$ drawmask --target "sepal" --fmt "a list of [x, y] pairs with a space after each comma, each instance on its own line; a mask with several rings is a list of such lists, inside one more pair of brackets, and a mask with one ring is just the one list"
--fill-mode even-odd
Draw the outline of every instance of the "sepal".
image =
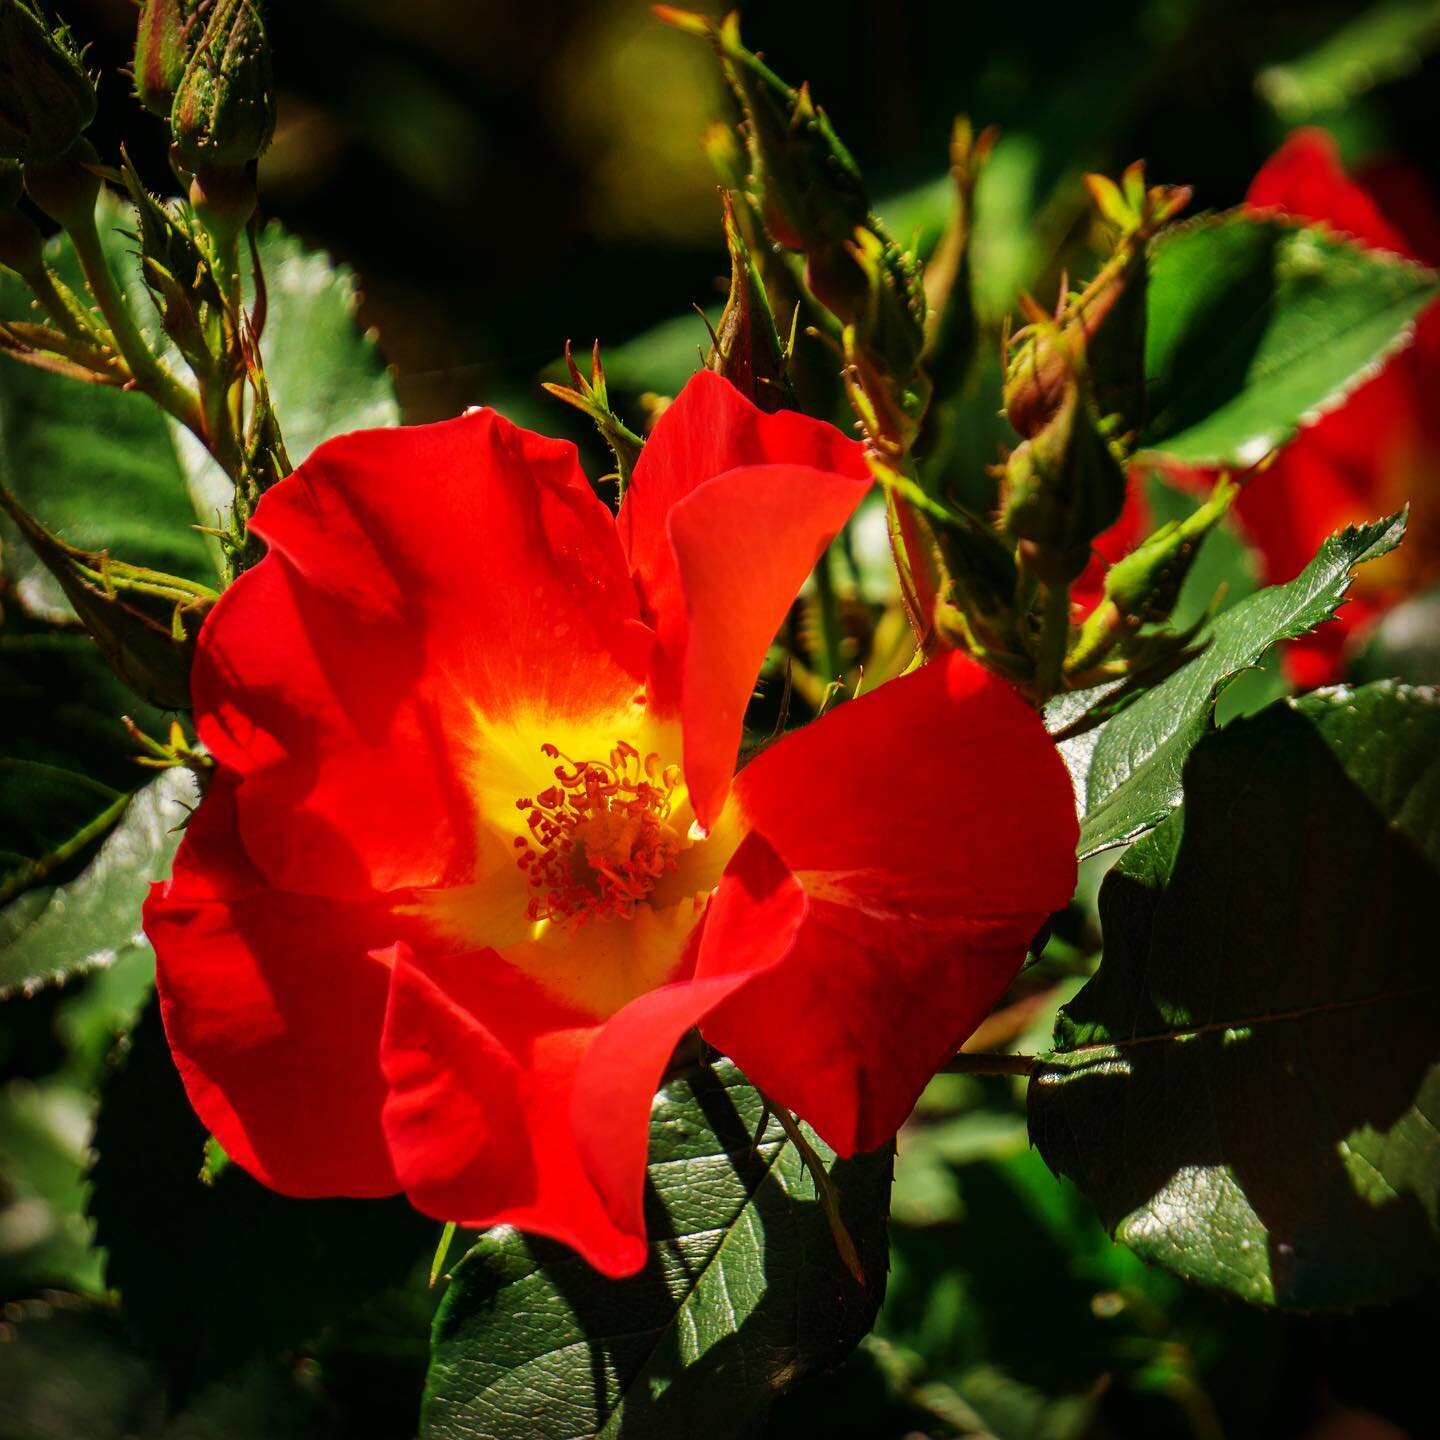
[[133, 72], [136, 96], [147, 110], [164, 120], [170, 118], [175, 94], [183, 77], [196, 34], [200, 0], [141, 0], [134, 53]]
[[590, 418], [613, 453], [616, 463], [616, 478], [622, 495], [629, 481], [644, 444], [644, 439], [626, 426], [611, 409], [598, 339], [592, 346], [590, 377], [586, 378], [576, 364], [569, 341], [565, 344], [565, 359], [571, 380], [570, 386], [544, 381], [542, 389]]
[[725, 234], [731, 267], [730, 291], [705, 364], [724, 377], [766, 413], [794, 406], [794, 398], [787, 367], [788, 347], [781, 342], [764, 281], [747, 245], [730, 192], [722, 192]]

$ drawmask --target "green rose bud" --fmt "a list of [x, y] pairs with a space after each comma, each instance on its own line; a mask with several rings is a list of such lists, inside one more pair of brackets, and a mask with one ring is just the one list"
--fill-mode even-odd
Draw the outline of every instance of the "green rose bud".
[[199, 23], [195, 18], [201, 0], [141, 0], [134, 54], [134, 77], [137, 97], [147, 110], [162, 118], [170, 118], [175, 93], [181, 83]]
[[94, 85], [83, 68], [81, 55], [66, 27], [49, 24], [34, 0], [0, 0], [0, 155], [25, 162], [50, 160], [66, 151], [91, 123], [97, 110]]
[[178, 87], [171, 112], [171, 131], [180, 161], [192, 170], [238, 168], [257, 158], [269, 144], [275, 125], [275, 106], [271, 60], [264, 24], [257, 0], [217, 0], [200, 36], [195, 42]]

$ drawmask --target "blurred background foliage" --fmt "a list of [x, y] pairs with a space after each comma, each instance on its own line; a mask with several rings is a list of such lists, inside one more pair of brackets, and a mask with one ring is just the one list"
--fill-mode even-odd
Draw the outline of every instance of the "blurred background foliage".
[[[279, 133], [260, 170], [263, 211], [354, 267], [412, 423], [492, 402], [523, 421], [594, 444], [572, 415], [537, 388], [567, 339], [615, 346], [612, 373], [632, 396], [688, 363], [706, 332], [691, 308], [718, 304], [726, 270], [715, 181], [698, 139], [727, 101], [705, 47], [653, 21], [643, 0], [276, 0], [269, 7], [281, 98]], [[1109, 1242], [1089, 1206], [1028, 1148], [1021, 1081], [947, 1074], [936, 1081], [900, 1142], [890, 1294], [876, 1333], [838, 1376], [798, 1389], [775, 1410], [772, 1437], [993, 1435], [1008, 1440], [1125, 1436], [1389, 1437], [1434, 1434], [1433, 1383], [1424, 1360], [1440, 1346], [1440, 1313], [1432, 1298], [1355, 1316], [1282, 1317], [1190, 1289]], [[945, 144], [957, 110], [1003, 130], [978, 203], [976, 257], [984, 306], [997, 321], [1022, 285], [1047, 295], [1084, 207], [1080, 174], [1145, 157], [1153, 180], [1196, 185], [1195, 209], [1230, 206], [1293, 124], [1327, 125], [1351, 164], [1400, 155], [1440, 187], [1440, 5], [1393, 0], [1367, 5], [1294, 0], [1114, 0], [1105, 6], [769, 0], [744, 7], [746, 38], [790, 78], [808, 78], [852, 149], [897, 234], [934, 233], [946, 211]], [[0, 1003], [0, 1155], [0, 1334], [27, 1350], [25, 1366], [0, 1366], [0, 1440], [97, 1440], [120, 1435], [338, 1436], [404, 1440], [423, 1381], [428, 1297], [422, 1272], [285, 1352], [281, 1365], [241, 1371], [198, 1392], [178, 1416], [107, 1310], [92, 1309], [103, 1281], [83, 1210], [93, 1100], [111, 1040], [130, 1026], [148, 988], [148, 952], [138, 947], [83, 982]], [[69, 0], [61, 6], [104, 75], [96, 143], [112, 155], [123, 135], [150, 186], [169, 188], [162, 127], [145, 120], [113, 72], [127, 61], [135, 23], [131, 0]], [[1095, 959], [1094, 894], [1103, 865], [1092, 861], [1078, 901], [983, 1042], [1033, 1050]], [[1244, 553], [1230, 540], [1204, 579], [1248, 589]], [[668, 322], [638, 349], [619, 346]]]
[[[614, 345], [696, 305], [718, 304], [726, 271], [715, 179], [698, 141], [708, 121], [728, 103], [706, 48], [653, 20], [646, 0], [405, 0], [294, 0], [269, 7], [280, 97], [280, 130], [260, 169], [263, 210], [357, 269], [365, 291], [364, 316], [380, 329], [409, 421], [429, 420], [512, 393], [533, 403], [535, 374], [558, 355], [565, 339]], [[1195, 209], [1231, 205], [1292, 123], [1325, 123], [1338, 134], [1348, 162], [1399, 152], [1435, 174], [1440, 137], [1433, 69], [1418, 60], [1440, 32], [1429, 0], [1383, 0], [1376, 5], [1290, 0], [1114, 0], [1102, 6], [994, 5], [853, 0], [768, 0], [742, 8], [747, 39], [788, 76], [809, 78], [851, 149], [895, 234], [938, 228], [949, 193], [942, 182], [949, 129], [958, 110], [1004, 135], [981, 196], [977, 262], [993, 313], [1011, 306], [1017, 285], [1037, 283], [1083, 204], [1079, 175], [1145, 157], [1153, 180], [1196, 186]], [[144, 122], [113, 70], [127, 61], [134, 28], [131, 0], [71, 0], [63, 8], [106, 77], [95, 141], [106, 152], [126, 134], [142, 174], [158, 190], [170, 186], [162, 125]]]

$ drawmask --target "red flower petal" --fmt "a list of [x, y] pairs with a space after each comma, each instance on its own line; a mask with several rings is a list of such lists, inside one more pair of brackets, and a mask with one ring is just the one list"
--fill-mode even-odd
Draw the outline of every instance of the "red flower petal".
[[766, 650], [813, 564], [866, 492], [870, 479], [861, 447], [830, 425], [792, 412], [763, 413], [720, 376], [701, 371], [665, 413], [646, 445], [620, 512], [619, 529], [646, 615], [658, 634], [656, 688], [662, 704], [680, 704], [684, 724], [686, 781], [702, 824], [714, 823], [724, 799], [738, 750], [743, 713]]
[[384, 1120], [398, 1171], [414, 1204], [437, 1217], [459, 1219], [467, 1228], [506, 1223], [568, 1243], [605, 1274], [619, 1278], [641, 1269], [647, 1257], [643, 1203], [649, 1113], [656, 1087], [678, 1040], [709, 1008], [748, 976], [666, 985], [639, 997], [602, 1024], [564, 1008], [490, 953], [423, 959], [399, 953], [384, 1037], [384, 1065], [391, 1087]]
[[193, 684], [200, 735], [222, 764], [242, 776], [237, 804], [246, 847], [267, 876], [290, 889], [337, 895], [455, 881], [469, 871], [474, 827], [454, 756], [473, 705], [492, 718], [539, 705], [561, 714], [620, 707], [633, 691], [648, 648], [610, 516], [580, 473], [573, 447], [524, 432], [488, 411], [443, 424], [359, 433], [330, 442], [264, 498], [253, 522], [272, 552], [224, 594], [201, 632]]
[[642, 453], [618, 516], [620, 536], [649, 620], [663, 634], [675, 636], [682, 625], [685, 609], [678, 571], [665, 526], [672, 509], [702, 483], [733, 469], [761, 465], [802, 466], [869, 482], [861, 445], [827, 423], [789, 411], [765, 414], [730, 383], [709, 370], [694, 374], [657, 424]]
[[1254, 177], [1245, 200], [1251, 209], [1271, 209], [1312, 222], [1323, 222], [1367, 245], [1388, 250], [1414, 258], [1403, 233], [1385, 217], [1371, 195], [1345, 172], [1335, 139], [1324, 129], [1309, 127], [1294, 131]]
[[399, 1190], [379, 1121], [386, 1087], [379, 1063], [379, 1040], [389, 976], [387, 966], [371, 952], [390, 943], [384, 911], [272, 890], [247, 859], [236, 835], [232, 787], [221, 773], [190, 823], [170, 881], [153, 887], [145, 908], [144, 927], [156, 950], [158, 987], [167, 1036], [191, 1104], [231, 1157], [276, 1191], [297, 1196], [380, 1196]]
[[862, 499], [869, 482], [813, 470], [777, 465], [731, 471], [695, 489], [672, 510], [668, 523], [688, 619], [680, 676], [685, 777], [699, 822], [708, 827], [717, 820], [728, 793], [742, 736], [744, 713], [764, 657], [795, 596], [825, 548]]
[[895, 1132], [928, 1080], [1012, 981], [1038, 928], [1073, 893], [1077, 824], [1069, 776], [1038, 718], [1010, 688], [956, 653], [843, 707], [764, 752], [736, 779], [736, 801], [789, 876], [750, 840], [737, 852], [707, 916], [696, 973], [702, 979], [773, 960], [701, 1024], [705, 1037], [727, 1053], [769, 1097], [801, 1114], [841, 1154], [876, 1147]]

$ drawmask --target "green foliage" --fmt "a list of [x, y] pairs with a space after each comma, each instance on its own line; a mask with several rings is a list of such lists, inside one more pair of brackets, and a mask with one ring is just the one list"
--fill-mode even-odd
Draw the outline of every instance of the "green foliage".
[[1440, 702], [1433, 693], [1385, 682], [1354, 691], [1339, 687], [1276, 706], [1204, 739], [1184, 769], [1184, 808], [1124, 855], [1101, 891], [1106, 953], [1096, 977], [1060, 1013], [1053, 1053], [1045, 1057], [1030, 1087], [1031, 1132], [1050, 1166], [1080, 1184], [1116, 1235], [1139, 1254], [1184, 1276], [1261, 1303], [1306, 1309], [1372, 1303], [1412, 1291], [1440, 1270], [1435, 1225], [1440, 1199], [1440, 1069], [1435, 1040], [1440, 1012], [1432, 939], [1440, 839], [1434, 820], [1440, 795]]
[[1148, 304], [1146, 360], [1150, 416], [1140, 447], [1197, 465], [1249, 468], [1286, 441], [1317, 411], [1334, 406], [1405, 339], [1408, 325], [1437, 291], [1434, 275], [1392, 254], [1370, 250], [1325, 229], [1243, 211], [1201, 219], [1163, 235], [1154, 246]]
[[374, 333], [361, 330], [356, 319], [360, 295], [352, 270], [309, 248], [273, 221], [261, 233], [259, 248], [267, 289], [267, 320], [261, 341], [266, 375], [292, 463], [299, 464], [321, 441], [353, 430], [394, 425], [400, 419], [392, 377], [383, 360]]
[[190, 1108], [166, 1044], [157, 1007], [151, 1006], [131, 1037], [126, 1056], [103, 1090], [94, 1141], [91, 1209], [99, 1242], [107, 1248], [106, 1280], [122, 1297], [126, 1319], [177, 1394], [188, 1394], [209, 1381], [231, 1374], [247, 1361], [294, 1346], [407, 1275], [433, 1243], [439, 1228], [400, 1201], [296, 1200], [271, 1192], [231, 1163], [207, 1180], [201, 1178], [207, 1135]]
[[[216, 572], [203, 537], [191, 528], [196, 520], [164, 416], [146, 396], [56, 375], [6, 358], [0, 368], [0, 479], [45, 526], [73, 545], [90, 550], [107, 550], [130, 563], [200, 581], [214, 581]], [[63, 613], [69, 606], [8, 519], [0, 515], [0, 537], [4, 542], [4, 574], [26, 594]], [[100, 210], [100, 231], [107, 255], [125, 280], [133, 311], [146, 323], [154, 320], [131, 254], [132, 242], [117, 228], [133, 221], [118, 201], [106, 199]], [[0, 318], [33, 319], [30, 293], [16, 275], [0, 267]], [[65, 283], [79, 290], [82, 274], [67, 236], [50, 241], [46, 257]]]
[[1344, 596], [1353, 567], [1392, 551], [1404, 533], [1403, 515], [1352, 528], [1328, 539], [1309, 566], [1291, 582], [1263, 589], [1217, 617], [1208, 631], [1206, 649], [1195, 659], [1102, 726], [1065, 743], [1062, 748], [1081, 797], [1083, 814], [1079, 852], [1083, 857], [1130, 839], [1159, 822], [1181, 799], [1181, 773], [1186, 757], [1209, 727], [1221, 688], [1233, 677], [1252, 666], [1275, 644], [1304, 634], [1333, 617]]
[[638, 1277], [608, 1282], [567, 1248], [501, 1228], [482, 1237], [457, 1268], [436, 1322], [422, 1433], [426, 1440], [465, 1440], [478, 1435], [525, 1440], [623, 1436], [629, 1440], [693, 1433], [700, 1424], [713, 1440], [747, 1434], [785, 1387], [846, 1357], [872, 1323], [884, 1289], [890, 1152], [840, 1162], [811, 1137], [828, 1166], [867, 1279], [863, 1287], [846, 1271], [802, 1159], [773, 1120], [760, 1144], [751, 1146], [762, 1114], [761, 1099], [729, 1061], [676, 1079], [662, 1090], [652, 1115], [647, 1213], [652, 1258]]

